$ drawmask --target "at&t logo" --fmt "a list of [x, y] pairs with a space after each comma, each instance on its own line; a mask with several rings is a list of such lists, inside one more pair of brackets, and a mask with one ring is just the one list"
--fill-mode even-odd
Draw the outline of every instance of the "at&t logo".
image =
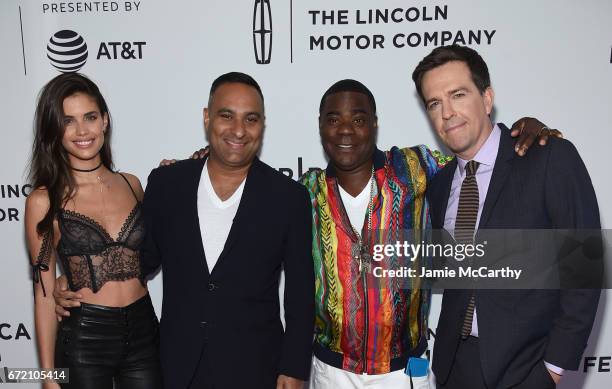
[[146, 42], [141, 41], [139, 42], [101, 42], [98, 52], [97, 59], [103, 58], [108, 59], [142, 59], [142, 47], [146, 45]]
[[[51, 37], [47, 46], [47, 55], [53, 67], [63, 73], [70, 72], [78, 72], [85, 64], [88, 57], [88, 47], [83, 37], [76, 32], [71, 30], [60, 30]], [[147, 43], [144, 41], [104, 41], [98, 44], [96, 60], [141, 60], [143, 57], [143, 50]]]
[[47, 56], [54, 67], [61, 72], [76, 72], [84, 66], [87, 60], [88, 54], [88, 50], [87, 45], [83, 38], [76, 32], [69, 30], [60, 30], [51, 37], [47, 46]]

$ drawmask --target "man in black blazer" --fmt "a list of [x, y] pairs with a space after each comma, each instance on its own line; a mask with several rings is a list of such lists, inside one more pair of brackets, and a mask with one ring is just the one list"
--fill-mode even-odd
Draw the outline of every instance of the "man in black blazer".
[[[588, 173], [574, 146], [566, 140], [552, 138], [548, 146], [521, 158], [515, 157], [514, 144], [503, 124], [494, 125], [489, 118], [493, 105], [493, 93], [486, 64], [474, 50], [458, 46], [438, 47], [420, 62], [412, 75], [433, 127], [442, 141], [457, 157], [440, 172], [427, 187], [433, 229], [445, 229], [455, 234], [472, 219], [475, 224], [471, 233], [492, 229], [600, 229], [597, 201]], [[444, 294], [434, 347], [433, 369], [440, 388], [462, 389], [499, 388], [543, 389], [555, 387], [564, 371], [577, 369], [591, 330], [597, 308], [600, 293], [599, 289], [567, 290], [473, 290], [447, 289]]]
[[[149, 177], [144, 200], [144, 210], [147, 232], [142, 254], [143, 275], [149, 275], [161, 266], [163, 273], [163, 301], [160, 328], [160, 349], [165, 389], [233, 388], [292, 389], [301, 388], [309, 373], [314, 321], [314, 277], [311, 250], [311, 226], [310, 201], [305, 188], [262, 162], [256, 156], [261, 146], [265, 118], [262, 92], [254, 79], [242, 73], [227, 73], [212, 84], [208, 106], [203, 113], [209, 149], [208, 158], [182, 161], [152, 171]], [[235, 215], [226, 213], [223, 206], [213, 209], [221, 214], [209, 213], [201, 202], [210, 194], [219, 205], [236, 198], [238, 192]], [[281, 268], [285, 273], [284, 307], [286, 327], [281, 324], [278, 290]], [[216, 233], [224, 226], [231, 226], [225, 240]], [[202, 230], [216, 236], [217, 241], [210, 243]], [[212, 262], [210, 257], [216, 248], [217, 254]], [[208, 183], [209, 194], [201, 189]]]

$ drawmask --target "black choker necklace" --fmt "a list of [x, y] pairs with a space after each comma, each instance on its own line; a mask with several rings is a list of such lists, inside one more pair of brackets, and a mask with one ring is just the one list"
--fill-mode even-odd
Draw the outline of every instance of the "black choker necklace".
[[70, 168], [73, 170], [80, 172], [92, 172], [98, 169], [102, 166], [103, 163], [101, 161], [97, 166], [91, 169], [80, 169], [72, 167]]

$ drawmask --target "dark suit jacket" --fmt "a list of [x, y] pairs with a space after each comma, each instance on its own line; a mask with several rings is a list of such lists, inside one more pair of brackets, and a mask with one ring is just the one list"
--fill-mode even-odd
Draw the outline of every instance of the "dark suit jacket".
[[[600, 294], [600, 290], [475, 290], [475, 297], [478, 321], [481, 362], [485, 380], [490, 388], [507, 388], [523, 381], [533, 366], [542, 359], [556, 366], [570, 370], [577, 370], [591, 330]], [[567, 140], [552, 138], [544, 149], [536, 146], [523, 157], [515, 156], [514, 142], [505, 126], [501, 125], [502, 131], [499, 149], [484, 205], [476, 238], [486, 229], [557, 229], [600, 228], [599, 212], [596, 197], [587, 171], [574, 146]], [[439, 382], [445, 383], [450, 373], [458, 343], [464, 315], [472, 290], [445, 290], [434, 347], [433, 370]], [[428, 189], [433, 229], [443, 228], [452, 180], [457, 164], [456, 158], [437, 174]]]
[[[218, 388], [274, 388], [278, 373], [306, 380], [310, 369], [314, 321], [314, 273], [311, 252], [311, 215], [309, 195], [304, 187], [256, 159], [250, 168], [238, 210], [223, 250], [212, 272], [208, 271], [201, 237], [197, 207], [197, 192], [204, 160], [185, 160], [168, 167], [156, 168], [149, 176], [144, 201], [144, 210], [147, 232], [142, 254], [143, 274], [148, 275], [161, 265], [163, 277], [163, 299], [160, 329], [160, 349], [165, 389], [187, 389], [203, 352], [209, 361], [211, 381]], [[280, 318], [278, 287], [282, 267], [285, 272], [285, 289], [284, 300], [286, 327], [284, 332]]]

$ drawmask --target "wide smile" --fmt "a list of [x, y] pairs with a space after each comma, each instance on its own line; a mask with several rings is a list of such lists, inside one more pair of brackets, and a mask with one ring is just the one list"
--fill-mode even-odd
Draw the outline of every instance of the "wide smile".
[[337, 144], [336, 147], [341, 149], [344, 150], [350, 150], [354, 148], [356, 146], [352, 144]]
[[87, 139], [89, 140], [85, 140], [73, 141], [73, 143], [77, 148], [86, 149], [93, 145], [94, 143], [94, 139]]
[[236, 141], [226, 139], [225, 142], [228, 145], [233, 149], [243, 149], [246, 145], [248, 143], [244, 142]]

